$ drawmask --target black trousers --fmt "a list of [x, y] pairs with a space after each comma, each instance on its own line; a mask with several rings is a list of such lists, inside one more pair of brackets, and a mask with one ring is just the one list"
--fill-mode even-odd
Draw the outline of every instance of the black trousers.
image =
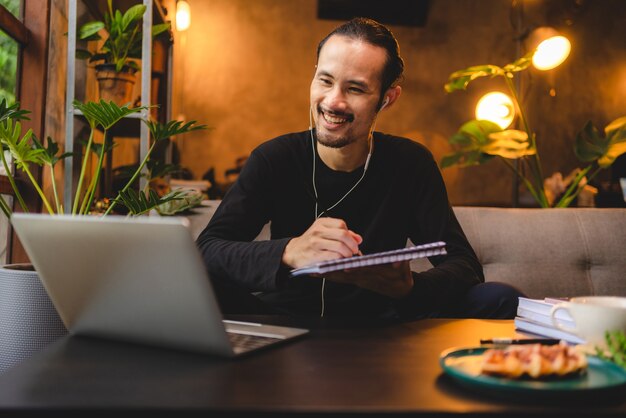
[[[403, 319], [452, 318], [508, 319], [513, 319], [516, 314], [518, 303], [518, 298], [525, 295], [515, 287], [501, 282], [485, 282], [474, 286], [459, 300], [455, 302], [453, 308], [416, 316], [412, 318], [399, 318]], [[282, 315], [288, 314], [269, 305], [248, 292], [232, 285], [221, 282], [213, 281], [213, 285], [223, 314]]]
[[510, 285], [499, 282], [484, 282], [471, 287], [467, 293], [458, 301], [453, 308], [434, 313], [426, 317], [435, 318], [469, 318], [492, 319], [512, 319], [516, 316], [519, 297], [525, 297], [526, 295], [518, 289]]

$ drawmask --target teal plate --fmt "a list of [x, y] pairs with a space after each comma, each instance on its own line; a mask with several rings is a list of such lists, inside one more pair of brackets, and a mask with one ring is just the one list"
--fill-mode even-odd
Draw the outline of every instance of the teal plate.
[[533, 380], [529, 379], [514, 379], [480, 374], [480, 365], [482, 353], [488, 348], [485, 347], [478, 347], [474, 348], [460, 348], [447, 350], [440, 354], [440, 365], [445, 373], [461, 384], [472, 388], [511, 394], [556, 395], [586, 394], [613, 391], [626, 389], [626, 371], [617, 365], [594, 356], [587, 356], [589, 366], [585, 374], [556, 379]]

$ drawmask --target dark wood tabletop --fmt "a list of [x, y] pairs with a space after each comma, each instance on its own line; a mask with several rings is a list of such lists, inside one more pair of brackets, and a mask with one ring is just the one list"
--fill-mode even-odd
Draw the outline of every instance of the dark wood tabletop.
[[626, 415], [626, 393], [622, 391], [593, 399], [572, 395], [541, 399], [524, 395], [514, 396], [469, 389], [460, 385], [443, 372], [439, 365], [440, 352], [450, 348], [478, 346], [481, 338], [516, 336], [512, 321], [492, 320], [456, 320], [432, 319], [407, 323], [385, 324], [367, 324], [348, 321], [298, 323], [310, 327], [311, 333], [300, 339], [237, 359], [229, 359], [85, 337], [66, 337], [39, 354], [0, 375], [0, 412], [57, 412], [67, 414], [90, 416], [98, 412], [109, 414], [125, 411], [154, 415], [161, 413], [179, 417], [182, 413], [217, 416], [249, 414], [253, 416], [291, 416], [297, 413], [312, 416], [330, 413], [352, 415], [386, 415], [395, 413], [410, 415], [521, 416], [563, 413], [575, 416]]

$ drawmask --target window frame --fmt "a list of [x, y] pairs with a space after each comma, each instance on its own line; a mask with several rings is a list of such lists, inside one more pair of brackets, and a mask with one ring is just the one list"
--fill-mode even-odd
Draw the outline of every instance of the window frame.
[[[30, 110], [29, 120], [24, 120], [22, 124], [24, 130], [32, 129], [34, 134], [39, 138], [43, 138], [45, 123], [46, 99], [46, 91], [48, 71], [48, 57], [50, 29], [50, 14], [51, 0], [22, 0], [22, 10], [23, 22], [16, 18], [4, 7], [0, 5], [0, 28], [9, 36], [16, 40], [20, 45], [18, 61], [18, 70], [17, 95], [21, 108]], [[12, 228], [9, 227], [7, 243], [7, 263], [20, 263], [29, 262], [29, 258]], [[16, 180], [30, 212], [41, 212], [41, 203], [33, 187], [21, 177], [24, 173], [16, 172]], [[0, 193], [14, 195], [6, 176], [0, 176]], [[41, 183], [42, 173], [39, 168], [34, 174], [37, 181]], [[13, 209], [16, 213], [21, 211], [20, 207], [14, 202]]]

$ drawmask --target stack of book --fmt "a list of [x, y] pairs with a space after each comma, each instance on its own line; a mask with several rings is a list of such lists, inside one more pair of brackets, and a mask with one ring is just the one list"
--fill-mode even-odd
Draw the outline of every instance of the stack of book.
[[[517, 315], [514, 320], [516, 330], [519, 332], [563, 340], [569, 343], [576, 344], [582, 344], [586, 341], [571, 333], [561, 330], [555, 326], [550, 315], [550, 311], [554, 305], [566, 301], [566, 299], [547, 298], [543, 299], [533, 299], [520, 297], [518, 306]], [[566, 310], [562, 309], [556, 312], [556, 318], [560, 324], [569, 328], [576, 328], [573, 320]]]

